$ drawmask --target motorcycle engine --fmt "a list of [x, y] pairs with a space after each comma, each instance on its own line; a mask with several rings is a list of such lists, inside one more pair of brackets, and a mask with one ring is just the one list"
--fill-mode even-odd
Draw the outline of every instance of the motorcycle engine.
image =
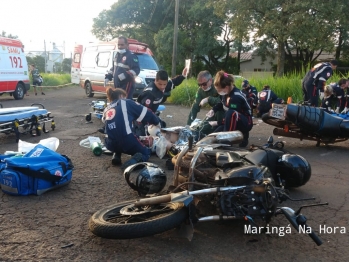
[[268, 222], [275, 211], [278, 203], [277, 193], [272, 185], [270, 181], [266, 180], [258, 184], [252, 185], [242, 189], [238, 190], [234, 190], [222, 192], [218, 199], [217, 203], [222, 215], [229, 216], [234, 216], [237, 218], [242, 218], [246, 216], [250, 216], [254, 218], [258, 217]]

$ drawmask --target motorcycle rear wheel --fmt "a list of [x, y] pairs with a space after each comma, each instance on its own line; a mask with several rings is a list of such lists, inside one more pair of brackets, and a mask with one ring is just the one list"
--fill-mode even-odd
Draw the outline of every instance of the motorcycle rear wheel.
[[267, 114], [262, 115], [262, 121], [268, 124], [276, 127], [283, 128], [286, 126], [284, 125], [288, 125], [290, 130], [298, 128], [295, 124], [289, 121], [276, 118], [273, 117], [268, 114], [270, 113], [265, 113]]
[[120, 213], [120, 210], [126, 206], [133, 204], [136, 200], [132, 200], [112, 205], [102, 209], [93, 214], [89, 221], [89, 228], [92, 233], [100, 237], [112, 239], [129, 239], [150, 236], [167, 231], [180, 225], [188, 216], [187, 210], [181, 203], [166, 203], [151, 207], [149, 212], [145, 212], [141, 214], [132, 216], [133, 215], [124, 215]]

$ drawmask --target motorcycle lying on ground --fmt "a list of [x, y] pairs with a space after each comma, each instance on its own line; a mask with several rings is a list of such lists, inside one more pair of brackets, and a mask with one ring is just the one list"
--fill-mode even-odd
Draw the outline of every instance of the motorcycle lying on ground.
[[[146, 195], [153, 193], [155, 187], [160, 187], [159, 193], [166, 183], [164, 172], [154, 164], [140, 163], [129, 167], [123, 172], [130, 187], [138, 191], [139, 195], [149, 197], [114, 204], [100, 210], [93, 214], [89, 221], [89, 228], [95, 235], [106, 238], [121, 239], [129, 239], [154, 235], [180, 226], [186, 237], [191, 241], [193, 234], [193, 224], [200, 222], [230, 220], [240, 219], [246, 221], [249, 225], [257, 228], [259, 222], [269, 224], [274, 216], [282, 214], [286, 217], [293, 227], [307, 233], [319, 245], [323, 244], [321, 240], [306, 223], [306, 217], [300, 213], [302, 206], [296, 211], [288, 207], [278, 207], [280, 203], [286, 200], [298, 201], [313, 200], [315, 198], [301, 199], [292, 199], [287, 192], [287, 187], [298, 187], [304, 185], [311, 177], [311, 166], [302, 156], [284, 151], [282, 142], [273, 142], [271, 136], [266, 145], [259, 147], [254, 147], [249, 150], [243, 150], [231, 146], [231, 144], [239, 143], [243, 137], [241, 131], [233, 131], [211, 134], [202, 139], [193, 146], [191, 141], [171, 160], [175, 165], [172, 184], [168, 189], [167, 194], [152, 196]], [[135, 181], [129, 181], [130, 173], [134, 171], [137, 165], [141, 168], [145, 166], [141, 171], [145, 176], [138, 175]], [[325, 203], [307, 206], [325, 205]]]
[[329, 144], [346, 141], [349, 137], [349, 121], [339, 115], [329, 114], [323, 109], [306, 105], [290, 104], [285, 105], [273, 104], [272, 108], [269, 113], [264, 114], [262, 117], [263, 122], [276, 127], [273, 131], [273, 135], [295, 138], [317, 141], [316, 147], [320, 145], [320, 143]]

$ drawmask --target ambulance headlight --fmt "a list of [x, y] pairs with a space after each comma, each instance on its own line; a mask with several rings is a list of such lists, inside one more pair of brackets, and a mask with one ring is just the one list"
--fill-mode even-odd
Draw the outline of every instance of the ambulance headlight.
[[143, 79], [141, 77], [137, 76], [135, 79], [135, 82], [138, 84], [142, 84], [143, 83]]

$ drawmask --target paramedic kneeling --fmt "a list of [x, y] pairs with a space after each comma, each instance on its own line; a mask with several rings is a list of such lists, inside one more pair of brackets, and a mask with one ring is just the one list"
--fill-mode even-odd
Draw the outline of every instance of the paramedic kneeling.
[[232, 75], [228, 74], [223, 71], [219, 71], [216, 75], [214, 81], [214, 85], [217, 91], [220, 96], [221, 102], [215, 105], [206, 115], [208, 117], [212, 117], [216, 111], [225, 111], [225, 118], [223, 122], [219, 123], [216, 121], [211, 121], [208, 123], [212, 126], [219, 125], [215, 131], [215, 132], [224, 131], [233, 131], [238, 130], [242, 132], [243, 136], [243, 141], [239, 145], [239, 147], [245, 147], [248, 145], [249, 131], [253, 128], [252, 115], [252, 111], [250, 106], [245, 95], [234, 85], [234, 78]]
[[106, 148], [114, 153], [112, 161], [113, 165], [121, 165], [121, 153], [132, 155], [132, 158], [124, 163], [120, 168], [125, 169], [129, 166], [141, 162], [146, 162], [149, 158], [151, 154], [151, 150], [143, 145], [132, 132], [132, 122], [135, 120], [140, 122], [144, 121], [154, 125], [160, 125], [158, 117], [145, 107], [137, 103], [130, 99], [126, 99], [126, 92], [119, 88], [115, 89], [110, 87], [107, 90], [107, 97], [110, 104], [104, 111], [103, 116], [103, 120], [105, 123], [105, 131], [107, 135], [105, 141]]

